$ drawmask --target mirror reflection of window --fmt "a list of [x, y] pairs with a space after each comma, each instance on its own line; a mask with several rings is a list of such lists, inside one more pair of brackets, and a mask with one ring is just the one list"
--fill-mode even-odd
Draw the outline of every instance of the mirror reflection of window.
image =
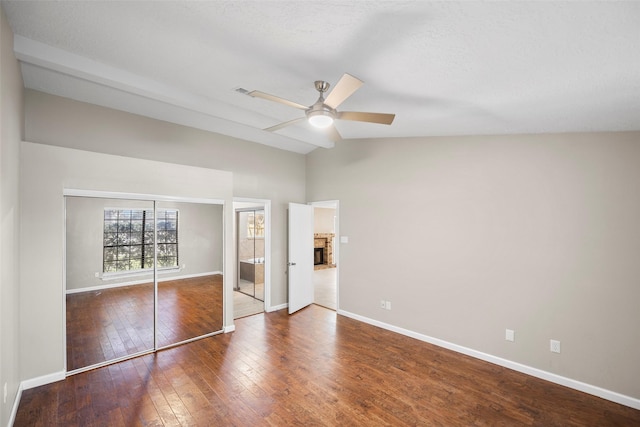
[[[144, 270], [153, 268], [154, 258], [153, 248], [155, 223], [153, 210], [135, 209], [104, 208], [103, 245], [103, 273]], [[158, 268], [169, 267], [177, 268], [179, 264], [178, 255], [178, 210], [158, 210], [157, 232], [158, 246]]]

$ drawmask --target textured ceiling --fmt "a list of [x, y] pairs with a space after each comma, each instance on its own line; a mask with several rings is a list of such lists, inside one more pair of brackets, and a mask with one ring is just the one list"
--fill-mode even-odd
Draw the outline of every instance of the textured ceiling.
[[495, 2], [351, 1], [232, 1], [92, 2], [1, 1], [15, 35], [15, 53], [21, 61], [25, 85], [29, 88], [225, 134], [305, 154], [318, 146], [328, 148], [334, 144], [321, 132], [304, 123], [270, 133], [260, 129], [301, 116], [302, 111], [238, 93], [237, 88], [267, 92], [309, 106], [318, 98], [312, 81], [325, 79], [334, 85], [345, 71], [363, 80], [365, 84], [341, 106], [341, 110], [397, 113], [392, 126], [340, 121], [336, 125], [344, 138], [409, 137], [418, 136], [640, 130], [640, 2]]

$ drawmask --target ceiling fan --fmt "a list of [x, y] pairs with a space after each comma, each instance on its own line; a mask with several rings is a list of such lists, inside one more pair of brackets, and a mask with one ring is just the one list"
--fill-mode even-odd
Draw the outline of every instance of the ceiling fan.
[[315, 89], [320, 93], [318, 100], [312, 106], [306, 106], [292, 101], [259, 91], [250, 91], [248, 95], [276, 102], [306, 111], [305, 116], [275, 125], [263, 130], [270, 131], [275, 131], [307, 119], [312, 126], [328, 130], [330, 139], [336, 142], [343, 140], [334, 125], [334, 119], [366, 122], [390, 125], [395, 118], [395, 114], [344, 111], [340, 112], [336, 110], [346, 99], [362, 86], [363, 82], [350, 74], [345, 73], [325, 99], [324, 95], [331, 85], [325, 81], [314, 81]]

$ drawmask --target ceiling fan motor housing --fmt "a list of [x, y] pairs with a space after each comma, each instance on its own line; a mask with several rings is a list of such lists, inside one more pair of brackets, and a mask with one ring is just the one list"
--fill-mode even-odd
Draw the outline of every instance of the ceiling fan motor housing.
[[320, 92], [321, 94], [325, 92], [329, 89], [330, 85], [328, 82], [319, 80], [320, 81], [315, 81], [314, 83], [316, 90]]

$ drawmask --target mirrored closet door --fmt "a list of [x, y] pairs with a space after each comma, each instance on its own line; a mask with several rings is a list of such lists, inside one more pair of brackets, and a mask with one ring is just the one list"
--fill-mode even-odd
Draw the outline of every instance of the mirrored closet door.
[[71, 196], [66, 196], [66, 286], [65, 290], [66, 316], [67, 373], [75, 373], [175, 345], [187, 341], [221, 332], [223, 325], [223, 205], [218, 203], [202, 203]]
[[153, 215], [154, 205], [152, 201], [127, 200], [83, 197], [66, 197], [66, 315], [67, 371], [72, 371], [137, 354], [154, 349], [154, 322]]
[[156, 226], [157, 235], [158, 307], [158, 347], [165, 347], [221, 330], [223, 326], [223, 205], [194, 203], [158, 202]]

